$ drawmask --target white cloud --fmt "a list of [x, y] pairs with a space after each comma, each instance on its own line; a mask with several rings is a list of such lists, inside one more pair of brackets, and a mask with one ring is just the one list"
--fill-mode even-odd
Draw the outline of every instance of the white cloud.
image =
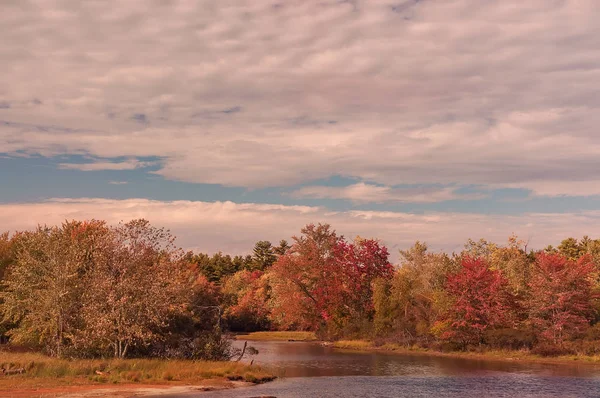
[[570, 184], [574, 177], [600, 186], [596, 172], [600, 167], [598, 129], [600, 114], [600, 9], [594, 0], [546, 0], [487, 2], [476, 0], [393, 2], [385, 0], [274, 2], [269, 0], [145, 2], [14, 1], [4, 1], [1, 7], [0, 90], [0, 149], [2, 153], [77, 154], [105, 158], [157, 156], [165, 159], [157, 173], [168, 179], [249, 187], [283, 186], [340, 175], [389, 186], [401, 184], [486, 184], [523, 187], [558, 194], [587, 194], [589, 186]]
[[460, 250], [468, 238], [483, 238], [502, 243], [513, 233], [531, 241], [531, 248], [541, 248], [549, 244], [556, 244], [566, 237], [596, 236], [600, 235], [600, 212], [589, 212], [558, 214], [533, 213], [516, 216], [452, 213], [434, 213], [424, 215], [394, 212], [357, 211], [335, 212], [318, 207], [222, 202], [173, 201], [167, 202], [138, 199], [116, 200], [85, 198], [81, 199], [54, 199], [43, 203], [23, 204], [18, 203], [0, 204], [0, 224], [4, 230], [16, 230], [35, 227], [39, 223], [52, 225], [71, 219], [105, 219], [112, 224], [136, 218], [147, 218], [155, 225], [170, 228], [178, 237], [178, 244], [184, 247], [211, 253], [220, 250], [230, 253], [240, 253], [249, 252], [257, 240], [266, 239], [276, 242], [298, 233], [301, 227], [308, 223], [326, 222], [331, 224], [338, 232], [348, 237], [358, 236], [381, 238], [389, 247], [393, 257], [397, 259], [397, 250], [408, 247], [418, 240], [428, 242], [433, 249]]
[[64, 169], [86, 171], [113, 170], [133, 170], [139, 168], [148, 167], [156, 164], [152, 162], [142, 162], [135, 160], [128, 160], [121, 162], [112, 162], [98, 161], [91, 163], [63, 163], [59, 164], [59, 168]]
[[487, 196], [481, 193], [467, 194], [457, 193], [457, 187], [426, 187], [404, 188], [393, 188], [385, 186], [380, 186], [361, 182], [343, 187], [321, 186], [309, 186], [298, 189], [290, 193], [291, 197], [300, 198], [341, 199], [349, 200], [355, 203], [384, 203], [388, 202], [411, 203], [430, 203], [454, 200], [471, 200], [484, 198]]

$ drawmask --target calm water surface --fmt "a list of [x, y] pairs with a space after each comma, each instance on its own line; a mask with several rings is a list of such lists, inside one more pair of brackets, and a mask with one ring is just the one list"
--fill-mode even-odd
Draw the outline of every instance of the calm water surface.
[[314, 397], [413, 397], [459, 398], [532, 397], [538, 398], [555, 397], [569, 397], [600, 398], [600, 368], [582, 365], [553, 365], [527, 364], [434, 357], [418, 355], [405, 355], [337, 350], [314, 343], [294, 342], [248, 342], [260, 352], [254, 358], [254, 363], [274, 368], [281, 379], [274, 382], [259, 386], [225, 391], [202, 393], [185, 396], [210, 397], [246, 397], [275, 396], [279, 398]]

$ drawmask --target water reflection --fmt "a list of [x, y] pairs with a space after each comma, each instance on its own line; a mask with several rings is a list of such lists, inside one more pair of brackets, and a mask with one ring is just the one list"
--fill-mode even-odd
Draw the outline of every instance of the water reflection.
[[424, 397], [447, 398], [506, 398], [510, 397], [529, 398], [600, 398], [600, 367], [568, 365], [529, 364], [427, 356], [423, 355], [402, 355], [386, 353], [362, 353], [354, 351], [342, 351], [312, 343], [290, 342], [250, 342], [260, 352], [252, 358], [254, 362], [276, 370], [280, 377], [277, 381], [258, 386], [222, 391], [186, 394], [179, 397], [220, 398], [273, 396], [279, 398], [328, 397], [361, 398], [366, 397], [386, 397], [405, 398]]
[[447, 376], [476, 375], [481, 376], [497, 372], [505, 372], [551, 376], [587, 377], [600, 375], [600, 369], [589, 365], [527, 364], [516, 362], [494, 361], [430, 356], [376, 352], [360, 352], [348, 350], [341, 350], [322, 346], [316, 343], [292, 342], [249, 342], [260, 352], [252, 358], [257, 363], [275, 369], [279, 376], [284, 377], [347, 376], [357, 375], [366, 376]]

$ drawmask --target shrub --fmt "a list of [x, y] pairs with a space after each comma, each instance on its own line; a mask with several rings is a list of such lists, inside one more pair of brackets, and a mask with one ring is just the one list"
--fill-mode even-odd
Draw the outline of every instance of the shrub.
[[535, 333], [531, 330], [527, 330], [508, 328], [504, 328], [500, 329], [491, 329], [486, 331], [484, 335], [484, 340], [486, 344], [493, 348], [500, 349], [510, 349], [514, 350], [525, 349], [531, 349], [536, 344], [537, 340]]
[[579, 355], [580, 354], [590, 356], [600, 355], [600, 340], [593, 341], [591, 340], [584, 340], [576, 343], [575, 349]]
[[588, 328], [585, 334], [585, 340], [600, 340], [600, 323], [598, 323]]
[[574, 354], [575, 352], [570, 348], [564, 346], [560, 346], [549, 342], [543, 342], [538, 344], [532, 349], [531, 353], [545, 357], [553, 357], [557, 356]]

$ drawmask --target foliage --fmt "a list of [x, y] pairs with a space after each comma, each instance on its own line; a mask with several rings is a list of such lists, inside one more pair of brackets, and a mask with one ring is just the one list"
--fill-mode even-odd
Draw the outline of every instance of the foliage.
[[496, 349], [508, 349], [512, 350], [529, 349], [533, 348], [537, 342], [537, 335], [533, 330], [529, 330], [512, 328], [502, 328], [500, 329], [489, 329], [484, 332], [484, 342], [490, 347]]
[[251, 256], [242, 257], [242, 256], [232, 257], [219, 252], [211, 256], [203, 253], [193, 256], [191, 260], [196, 266], [200, 273], [202, 273], [210, 282], [219, 283], [225, 278], [232, 275], [241, 270], [251, 268], [252, 260]]
[[465, 256], [461, 262], [461, 269], [455, 274], [449, 276], [447, 281], [446, 288], [453, 299], [453, 307], [446, 316], [447, 328], [438, 336], [442, 339], [458, 342], [465, 346], [469, 344], [479, 344], [483, 342], [483, 333], [489, 328], [495, 328], [511, 326], [514, 322], [513, 311], [513, 300], [507, 288], [507, 282], [500, 271], [490, 269], [484, 259]]
[[426, 243], [418, 242], [400, 253], [399, 267], [392, 267], [386, 247], [376, 239], [346, 239], [326, 224], [306, 225], [290, 245], [283, 239], [277, 246], [260, 239], [248, 255], [182, 253], [170, 232], [139, 219], [112, 227], [102, 221], [68, 221], [59, 226], [39, 227], [34, 230], [0, 234], [0, 292], [1, 330], [13, 344], [23, 344], [60, 357], [126, 356], [221, 360], [233, 355], [227, 331], [305, 332], [324, 339], [369, 339], [406, 348], [433, 347], [452, 350], [469, 348], [528, 349], [542, 356], [573, 352], [597, 353], [596, 345], [600, 338], [600, 240], [567, 238], [556, 246], [538, 252], [528, 251], [527, 243], [512, 235], [504, 246], [484, 240], [469, 240], [461, 253], [431, 252]]
[[41, 226], [34, 231], [21, 233], [15, 241], [16, 258], [5, 281], [6, 289], [3, 293], [4, 320], [14, 322], [19, 325], [9, 332], [13, 340], [18, 343], [32, 343], [42, 346], [51, 354], [61, 356], [65, 345], [72, 344], [82, 321], [80, 316], [82, 309], [81, 297], [87, 288], [82, 281], [88, 273], [103, 256], [109, 230], [102, 221], [78, 222], [64, 222], [61, 227], [46, 228]]
[[372, 295], [371, 284], [377, 277], [390, 278], [393, 270], [392, 266], [389, 262], [387, 249], [374, 239], [358, 239], [351, 243], [339, 236], [327, 224], [309, 225], [303, 228], [301, 237], [294, 237], [294, 244], [286, 254], [280, 257], [273, 267], [275, 305], [273, 312], [276, 320], [285, 328], [294, 328], [336, 334], [344, 330], [351, 331], [370, 319], [373, 314]]
[[[193, 320], [194, 292], [192, 274], [181, 251], [174, 246], [174, 237], [166, 230], [152, 227], [146, 220], [135, 220], [115, 227], [109, 227], [102, 221], [66, 222], [60, 227], [40, 227], [34, 231], [21, 233], [15, 239], [15, 263], [10, 267], [5, 283], [3, 310], [6, 321], [14, 321], [17, 325], [10, 333], [13, 343], [35, 344], [54, 356], [95, 356], [111, 354], [122, 359], [131, 350], [138, 354], [148, 353], [159, 344], [167, 344], [166, 336], [173, 336], [173, 325], [182, 326], [182, 319]], [[215, 340], [221, 345], [220, 331], [212, 330], [208, 333], [199, 333], [196, 327], [195, 332], [186, 336], [193, 341], [202, 337]], [[201, 357], [188, 352], [179, 356]], [[208, 343], [204, 341], [201, 348], [202, 353]]]
[[227, 298], [227, 307], [225, 311], [225, 318], [231, 330], [248, 332], [260, 330], [268, 330], [271, 324], [269, 303], [270, 299], [270, 287], [268, 275], [261, 271], [249, 271], [245, 270], [239, 272], [228, 278], [223, 287], [223, 293]]
[[589, 277], [594, 268], [590, 256], [583, 256], [576, 261], [570, 260], [562, 254], [555, 254], [539, 253], [537, 257], [534, 270], [530, 284], [531, 297], [528, 303], [529, 313], [529, 322], [540, 331], [540, 336], [550, 341], [556, 345], [562, 344], [566, 339], [574, 337], [583, 332], [589, 325], [589, 320], [592, 316], [591, 294], [591, 283]]
[[182, 313], [188, 300], [185, 294], [190, 290], [187, 284], [184, 264], [180, 260], [181, 254], [173, 245], [174, 237], [167, 231], [153, 227], [145, 220], [136, 220], [120, 225], [112, 230], [110, 246], [106, 251], [104, 256], [87, 275], [88, 281], [87, 287], [83, 293], [81, 313], [85, 325], [77, 344], [92, 350], [91, 343], [102, 352], [111, 349], [115, 357], [123, 358], [133, 345], [148, 345], [160, 337], [158, 330], [167, 326], [167, 320], [175, 314]]
[[451, 300], [445, 292], [445, 283], [447, 274], [454, 271], [456, 267], [453, 261], [446, 255], [442, 253], [430, 253], [426, 244], [421, 242], [416, 242], [414, 246], [407, 250], [399, 252], [402, 258], [400, 267], [394, 274], [391, 280], [378, 280], [374, 285], [374, 297], [375, 315], [374, 324], [376, 336], [395, 335], [397, 339], [409, 342], [427, 339], [432, 326], [446, 310]]
[[270, 241], [258, 241], [255, 245], [253, 252], [251, 263], [251, 268], [254, 270], [258, 270], [263, 271], [269, 268], [273, 265], [277, 258], [277, 256], [272, 245]]

